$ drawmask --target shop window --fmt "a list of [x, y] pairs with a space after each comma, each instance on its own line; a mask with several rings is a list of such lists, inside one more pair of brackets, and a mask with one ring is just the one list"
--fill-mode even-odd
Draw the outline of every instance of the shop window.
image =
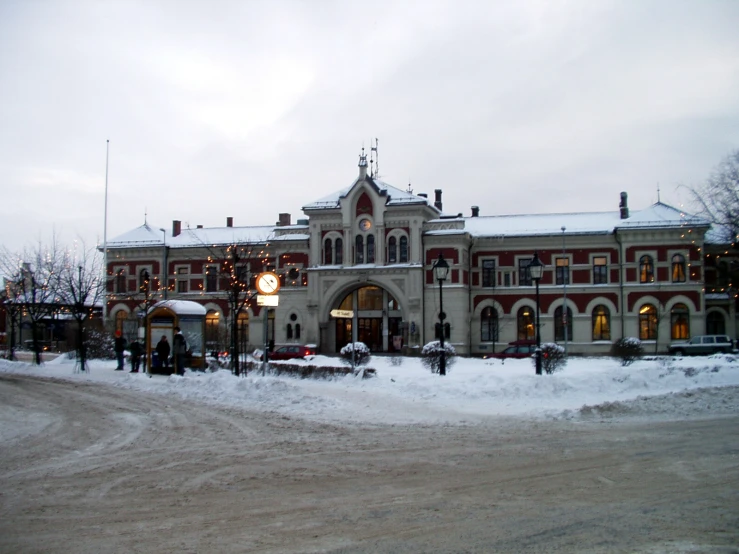
[[652, 304], [646, 304], [639, 310], [639, 336], [640, 340], [655, 340], [657, 337], [657, 310]]
[[486, 342], [498, 342], [498, 311], [491, 307], [485, 307], [481, 314], [481, 341]]
[[670, 314], [671, 324], [671, 340], [685, 340], [689, 338], [689, 310], [685, 304], [676, 304], [672, 309]]

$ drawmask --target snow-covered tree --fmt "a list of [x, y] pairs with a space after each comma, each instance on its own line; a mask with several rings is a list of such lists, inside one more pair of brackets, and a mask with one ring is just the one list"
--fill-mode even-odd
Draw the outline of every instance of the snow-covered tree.
[[423, 366], [435, 373], [439, 373], [441, 364], [442, 351], [444, 353], [446, 365], [446, 369], [449, 370], [456, 360], [456, 351], [452, 345], [445, 341], [443, 350], [439, 341], [433, 341], [425, 344], [421, 351], [421, 359]]

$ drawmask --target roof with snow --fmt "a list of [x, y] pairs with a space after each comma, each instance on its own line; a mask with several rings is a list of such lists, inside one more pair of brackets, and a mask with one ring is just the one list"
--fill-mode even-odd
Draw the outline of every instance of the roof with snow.
[[148, 313], [151, 313], [156, 310], [162, 308], [166, 308], [179, 315], [197, 315], [206, 316], [206, 309], [200, 304], [194, 301], [180, 300], [164, 300], [156, 303], [149, 308]]
[[[298, 240], [308, 240], [309, 236], [305, 231], [307, 226], [273, 226], [226, 227], [185, 229], [178, 235], [173, 237], [171, 232], [145, 224], [107, 241], [107, 249], [149, 246], [166, 246], [170, 248], [181, 248], [215, 246], [227, 246], [233, 244], [258, 244], [270, 242]], [[291, 227], [296, 227], [295, 232], [290, 231]]]
[[390, 206], [415, 204], [433, 206], [426, 197], [419, 196], [409, 191], [404, 191], [375, 178], [367, 176], [364, 179], [360, 178], [356, 180], [349, 186], [341, 190], [301, 207], [304, 211], [339, 208], [341, 199], [346, 197], [351, 190], [360, 181], [366, 182], [375, 188], [379, 195], [387, 197], [386, 205]]
[[[567, 235], [582, 234], [611, 234], [614, 230], [669, 227], [706, 228], [711, 224], [706, 220], [689, 214], [659, 202], [643, 210], [638, 211], [632, 210], [629, 218], [621, 219], [620, 211], [584, 213], [544, 214], [468, 217], [453, 219], [439, 219], [428, 222], [431, 227], [426, 234], [433, 235], [468, 233], [473, 236], [482, 237], [500, 237], [550, 235], [558, 235], [563, 233], [563, 226]], [[445, 228], [434, 229], [435, 223]], [[455, 227], [454, 222], [462, 223]]]

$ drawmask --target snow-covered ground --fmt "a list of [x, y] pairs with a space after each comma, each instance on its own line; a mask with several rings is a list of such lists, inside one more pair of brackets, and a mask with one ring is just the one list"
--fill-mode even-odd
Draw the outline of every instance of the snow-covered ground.
[[[372, 357], [368, 366], [377, 369], [376, 377], [367, 379], [350, 376], [333, 380], [303, 379], [252, 373], [245, 377], [235, 377], [227, 369], [211, 373], [188, 371], [184, 377], [137, 374], [114, 371], [115, 361], [92, 360], [86, 373], [75, 372], [75, 361], [63, 355], [41, 366], [0, 360], [0, 372], [98, 382], [171, 397], [187, 398], [224, 405], [277, 413], [323, 422], [368, 424], [470, 422], [501, 416], [561, 418], [632, 416], [657, 416], [678, 417], [697, 414], [735, 414], [739, 405], [739, 356], [723, 355], [689, 358], [647, 357], [625, 368], [611, 358], [570, 358], [565, 368], [552, 375], [535, 376], [531, 360], [490, 360], [458, 358], [446, 376], [433, 375], [415, 358]], [[333, 365], [341, 364], [337, 358], [318, 356], [309, 363]]]

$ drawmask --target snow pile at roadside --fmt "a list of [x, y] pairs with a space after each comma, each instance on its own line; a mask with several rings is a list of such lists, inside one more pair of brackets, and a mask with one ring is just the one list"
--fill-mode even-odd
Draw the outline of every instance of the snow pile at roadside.
[[[415, 358], [402, 358], [401, 365], [396, 365], [398, 358], [373, 357], [368, 365], [377, 370], [377, 377], [367, 379], [349, 376], [333, 380], [300, 379], [289, 377], [261, 376], [257, 371], [245, 377], [235, 377], [227, 370], [205, 373], [188, 371], [184, 377], [135, 374], [114, 371], [115, 361], [92, 361], [88, 372], [76, 374], [74, 361], [64, 356], [38, 367], [24, 363], [0, 361], [0, 371], [106, 383], [135, 390], [261, 411], [274, 411], [285, 415], [335, 423], [432, 423], [474, 421], [497, 416], [528, 416], [558, 418], [607, 418], [633, 415], [676, 417], [701, 414], [735, 413], [739, 408], [739, 359], [732, 354], [706, 357], [686, 358], [651, 357], [624, 367], [611, 358], [571, 358], [564, 369], [552, 375], [535, 376], [531, 360], [489, 360], [458, 358], [446, 377], [432, 374]], [[309, 363], [336, 365], [337, 358], [318, 356]]]

